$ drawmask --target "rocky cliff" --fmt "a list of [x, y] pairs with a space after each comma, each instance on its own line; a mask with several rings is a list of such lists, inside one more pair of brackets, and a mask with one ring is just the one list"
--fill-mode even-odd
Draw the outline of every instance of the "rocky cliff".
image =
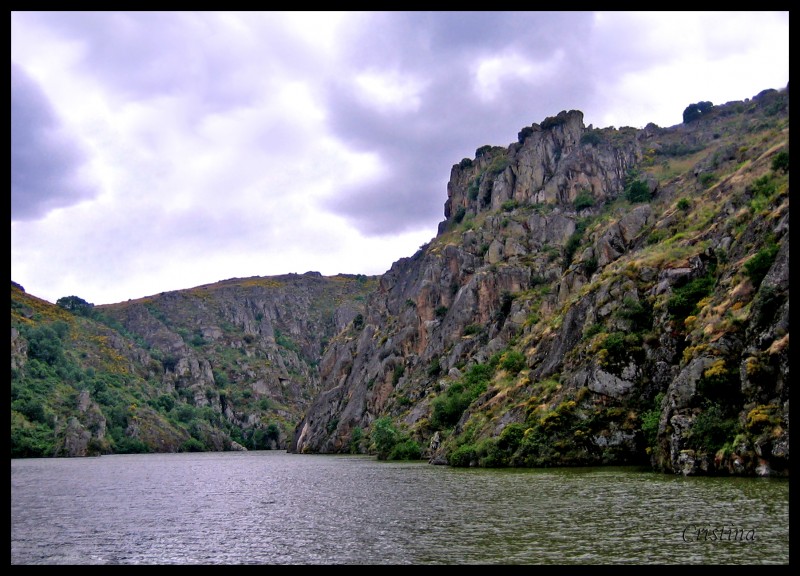
[[480, 466], [539, 466], [650, 463], [658, 470], [687, 474], [789, 474], [789, 278], [788, 91], [767, 90], [750, 100], [712, 107], [702, 118], [669, 128], [596, 128], [584, 126], [581, 111], [565, 111], [523, 129], [510, 147], [484, 146], [452, 168], [442, 222], [436, 237], [413, 256], [396, 262], [369, 297], [362, 324], [350, 326], [332, 341], [320, 363], [322, 391], [296, 429], [289, 450], [304, 453], [377, 452], [380, 458], [415, 452], [435, 463]]
[[[76, 296], [59, 299], [59, 307], [34, 298], [12, 283], [12, 454], [78, 456], [100, 453], [138, 451], [171, 452], [191, 450], [239, 450], [247, 448], [284, 448], [297, 422], [320, 389], [318, 362], [329, 340], [364, 311], [365, 295], [376, 285], [376, 278], [357, 275], [324, 276], [314, 273], [236, 279], [120, 303], [95, 307]], [[44, 441], [39, 434], [55, 439]]]
[[94, 306], [74, 295], [54, 305], [38, 299], [11, 281], [11, 456], [75, 456], [124, 452], [263, 449], [284, 449], [301, 453], [370, 453], [382, 458], [418, 458], [453, 466], [552, 466], [640, 464], [677, 474], [789, 475], [789, 94], [786, 90], [767, 90], [746, 101], [707, 106], [682, 124], [667, 128], [587, 128], [580, 111], [565, 111], [521, 129], [511, 146], [484, 146], [452, 167], [441, 225], [432, 241], [379, 277], [307, 274], [231, 280], [112, 305]]

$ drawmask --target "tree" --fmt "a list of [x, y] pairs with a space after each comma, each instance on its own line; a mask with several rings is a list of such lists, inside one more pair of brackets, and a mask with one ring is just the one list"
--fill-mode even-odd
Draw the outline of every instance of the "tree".
[[388, 416], [384, 416], [375, 420], [373, 424], [373, 428], [371, 434], [371, 439], [377, 454], [378, 459], [387, 459], [389, 454], [398, 442], [400, 436], [398, 431], [394, 426]]
[[73, 313], [83, 316], [91, 316], [91, 314], [94, 304], [88, 302], [77, 296], [72, 296], [62, 297], [57, 300], [56, 305]]
[[689, 123], [701, 117], [713, 108], [713, 103], [709, 101], [700, 101], [686, 107], [683, 113], [683, 123]]

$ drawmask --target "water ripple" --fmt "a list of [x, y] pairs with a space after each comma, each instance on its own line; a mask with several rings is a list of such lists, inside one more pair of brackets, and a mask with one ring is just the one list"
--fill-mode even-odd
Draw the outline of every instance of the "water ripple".
[[[101, 458], [12, 460], [12, 495], [11, 564], [437, 564], [788, 564], [788, 481], [766, 479], [672, 477], [626, 468], [523, 470], [454, 469], [422, 463], [378, 462], [369, 457], [292, 455], [281, 452], [220, 453], [105, 456]], [[695, 531], [754, 530], [756, 540], [685, 539]]]

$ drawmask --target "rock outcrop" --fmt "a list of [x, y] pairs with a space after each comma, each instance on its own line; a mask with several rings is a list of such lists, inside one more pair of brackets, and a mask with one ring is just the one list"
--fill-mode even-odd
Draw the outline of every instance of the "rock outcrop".
[[[413, 256], [394, 263], [368, 301], [362, 326], [349, 328], [332, 341], [320, 364], [323, 391], [297, 427], [289, 450], [304, 453], [333, 453], [376, 450], [366, 439], [376, 419], [390, 417], [399, 435], [415, 443], [431, 462], [459, 465], [558, 465], [650, 463], [659, 470], [687, 474], [788, 474], [788, 177], [775, 169], [775, 155], [788, 152], [788, 92], [766, 91], [750, 101], [725, 104], [701, 121], [665, 129], [650, 124], [644, 129], [585, 128], [581, 111], [566, 111], [526, 128], [509, 148], [484, 146], [452, 168], [442, 222], [436, 238]], [[493, 375], [452, 426], [442, 426], [441, 407], [461, 394], [471, 367], [489, 366]], [[756, 258], [768, 263], [763, 279], [745, 269]], [[525, 366], [509, 368], [511, 353], [524, 355]], [[507, 441], [517, 427], [521, 437]]]

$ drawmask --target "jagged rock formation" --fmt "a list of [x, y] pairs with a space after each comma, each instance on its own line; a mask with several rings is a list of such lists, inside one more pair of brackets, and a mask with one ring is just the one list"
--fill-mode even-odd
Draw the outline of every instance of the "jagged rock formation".
[[[560, 465], [650, 463], [659, 470], [687, 474], [788, 474], [789, 445], [788, 282], [789, 227], [788, 174], [776, 168], [776, 155], [788, 153], [788, 88], [784, 91], [766, 90], [751, 100], [715, 107], [699, 120], [665, 129], [650, 124], [644, 130], [584, 127], [581, 111], [566, 111], [520, 131], [518, 141], [507, 148], [484, 146], [452, 168], [442, 222], [437, 237], [412, 257], [395, 262], [368, 300], [363, 325], [350, 327], [331, 342], [320, 364], [323, 391], [295, 430], [290, 451], [332, 453], [373, 450], [365, 439], [377, 420], [390, 417], [399, 435], [420, 446], [431, 462], [458, 465]], [[442, 417], [479, 371], [487, 376], [453, 423]]]

